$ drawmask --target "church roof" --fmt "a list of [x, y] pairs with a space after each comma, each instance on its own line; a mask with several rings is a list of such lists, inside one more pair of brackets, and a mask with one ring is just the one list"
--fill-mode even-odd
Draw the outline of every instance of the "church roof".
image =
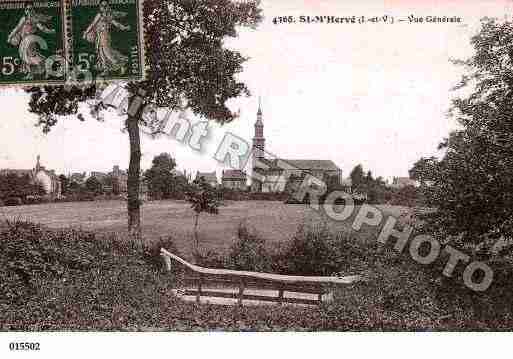
[[333, 161], [329, 160], [313, 160], [291, 159], [282, 159], [282, 160], [295, 167], [299, 169], [306, 170], [317, 170], [336, 171], [340, 170]]
[[228, 169], [230, 170], [224, 170], [222, 175], [222, 179], [225, 180], [246, 180], [246, 173], [241, 170], [232, 170]]
[[329, 160], [314, 160], [292, 159], [280, 159], [281, 163], [276, 160], [265, 160], [271, 168], [275, 168], [279, 166], [285, 169], [311, 170], [336, 171], [341, 171], [338, 167], [333, 161]]

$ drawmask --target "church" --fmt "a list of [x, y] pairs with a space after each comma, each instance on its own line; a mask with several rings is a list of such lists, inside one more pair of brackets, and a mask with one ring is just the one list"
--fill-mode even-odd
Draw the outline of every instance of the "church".
[[252, 168], [253, 172], [251, 188], [252, 192], [281, 192], [285, 191], [288, 184], [301, 183], [307, 174], [317, 178], [327, 184], [340, 185], [342, 182], [342, 171], [332, 160], [316, 159], [290, 159], [270, 158], [270, 155], [265, 153], [265, 144], [263, 114], [260, 101], [254, 126], [254, 131], [252, 157]]

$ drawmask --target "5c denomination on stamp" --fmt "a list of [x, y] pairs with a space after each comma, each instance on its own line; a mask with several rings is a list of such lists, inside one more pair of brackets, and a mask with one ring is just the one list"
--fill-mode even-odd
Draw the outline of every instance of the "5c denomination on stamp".
[[58, 61], [64, 57], [65, 31], [65, 26], [63, 22], [63, 7], [61, 1], [37, 0], [28, 1], [24, 0], [3, 0], [0, 4], [0, 50], [1, 69], [0, 74], [0, 85], [62, 84], [65, 79], [65, 73], [63, 69], [63, 61]]

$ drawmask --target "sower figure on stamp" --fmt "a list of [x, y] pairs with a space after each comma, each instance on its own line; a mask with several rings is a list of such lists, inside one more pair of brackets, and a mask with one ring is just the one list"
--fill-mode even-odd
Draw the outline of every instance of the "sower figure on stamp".
[[96, 68], [101, 71], [103, 75], [113, 72], [119, 71], [121, 75], [125, 74], [128, 58], [112, 47], [111, 30], [113, 25], [121, 31], [130, 31], [130, 26], [119, 23], [114, 19], [126, 16], [126, 13], [115, 11], [111, 9], [107, 1], [100, 2], [100, 11], [96, 16], [83, 35], [84, 39], [95, 44], [97, 59]]
[[26, 80], [34, 79], [34, 75], [41, 75], [45, 73], [45, 65], [46, 57], [41, 54], [38, 50], [38, 46], [42, 48], [46, 48], [46, 42], [41, 37], [34, 35], [38, 30], [48, 34], [56, 34], [55, 29], [48, 28], [44, 23], [50, 20], [52, 17], [34, 12], [32, 4], [25, 5], [25, 14], [19, 21], [17, 25], [8, 36], [7, 42], [14, 46], [19, 46], [19, 54], [22, 61], [22, 72], [27, 73]]

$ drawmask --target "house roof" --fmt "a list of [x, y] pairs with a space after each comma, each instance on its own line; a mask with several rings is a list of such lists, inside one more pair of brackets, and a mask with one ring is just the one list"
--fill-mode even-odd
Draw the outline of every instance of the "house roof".
[[394, 177], [392, 182], [392, 186], [417, 186], [417, 181], [414, 180], [409, 178], [410, 177]]
[[222, 179], [225, 180], [246, 180], [246, 173], [241, 170], [224, 170], [222, 175]]
[[28, 175], [30, 176], [34, 174], [34, 171], [30, 169], [4, 169], [0, 170], [0, 175], [14, 174], [19, 176]]

